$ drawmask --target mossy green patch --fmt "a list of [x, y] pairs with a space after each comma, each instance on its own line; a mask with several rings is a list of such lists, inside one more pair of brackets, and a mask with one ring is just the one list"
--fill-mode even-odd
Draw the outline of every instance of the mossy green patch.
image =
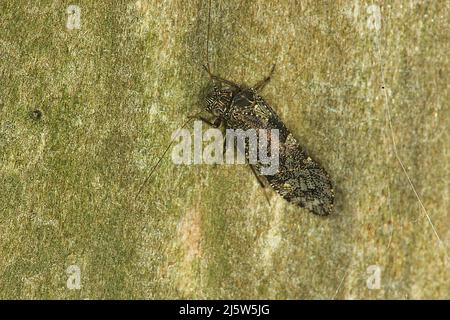
[[[269, 190], [270, 204], [247, 166], [181, 166], [171, 163], [170, 151], [145, 186], [141, 185], [170, 141], [172, 132], [201, 109], [201, 98], [209, 79], [201, 67], [205, 62], [208, 2], [164, 2], [140, 0], [111, 3], [82, 1], [77, 3], [81, 11], [80, 29], [67, 29], [67, 4], [53, 1], [1, 2], [0, 45], [0, 298], [63, 299], [88, 298], [318, 298], [448, 298], [448, 244], [450, 240], [448, 206], [448, 69], [448, 6], [446, 2], [412, 3], [369, 2], [270, 2], [216, 1], [212, 3], [209, 57], [214, 72], [233, 81], [250, 85], [265, 77], [275, 62], [277, 72], [262, 94], [302, 144], [329, 171], [336, 188], [336, 214], [324, 219], [292, 206]], [[81, 290], [69, 290], [67, 268], [75, 264], [81, 269]], [[400, 165], [400, 158], [442, 242], [439, 242]], [[370, 288], [373, 265], [381, 271], [380, 287]], [[39, 119], [29, 115], [36, 108], [43, 112]], [[399, 159], [395, 156], [392, 136], [395, 140]]]

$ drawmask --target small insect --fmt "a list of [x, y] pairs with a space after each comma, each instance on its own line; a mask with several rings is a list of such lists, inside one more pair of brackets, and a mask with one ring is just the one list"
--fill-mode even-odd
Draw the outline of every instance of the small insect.
[[310, 157], [293, 136], [273, 109], [258, 93], [268, 83], [273, 72], [273, 67], [269, 76], [252, 87], [246, 87], [221, 78], [210, 73], [209, 68], [204, 67], [215, 84], [212, 90], [207, 96], [205, 102], [205, 109], [214, 117], [213, 121], [200, 117], [204, 121], [216, 127], [223, 124], [226, 129], [239, 129], [243, 130], [254, 129], [279, 129], [279, 168], [276, 174], [263, 176], [260, 172], [261, 163], [250, 164], [253, 172], [263, 187], [269, 185], [286, 200], [301, 207], [304, 207], [318, 215], [327, 215], [332, 212], [333, 206], [334, 194], [328, 173]]
[[[263, 164], [259, 162], [255, 164], [249, 164], [253, 172], [263, 187], [270, 185], [273, 189], [290, 203], [303, 207], [318, 215], [328, 215], [333, 211], [334, 193], [329, 176], [325, 170], [307, 154], [290, 132], [271, 106], [258, 94], [270, 80], [275, 68], [275, 65], [267, 77], [251, 87], [241, 85], [215, 75], [211, 71], [208, 52], [209, 46], [210, 20], [211, 2], [209, 2], [207, 39], [206, 44], [206, 64], [204, 68], [213, 83], [212, 89], [206, 96], [203, 109], [211, 115], [213, 119], [208, 119], [202, 116], [195, 117], [215, 127], [223, 126], [227, 129], [241, 130], [256, 129], [263, 129], [267, 130], [278, 129], [279, 161], [278, 172], [273, 175], [262, 175], [259, 170]], [[154, 168], [160, 163], [161, 157]], [[171, 143], [164, 153], [170, 148]], [[248, 155], [245, 151], [246, 156], [248, 161]]]
[[263, 187], [269, 185], [279, 194], [289, 202], [305, 208], [318, 215], [328, 215], [333, 211], [334, 193], [329, 176], [321, 166], [308, 155], [289, 131], [283, 122], [270, 105], [258, 94], [270, 80], [275, 68], [273, 65], [270, 75], [252, 87], [246, 87], [212, 74], [209, 62], [209, 33], [211, 2], [209, 2], [208, 17], [209, 15], [206, 48], [206, 58], [207, 64], [204, 68], [213, 82], [213, 88], [207, 95], [204, 105], [205, 110], [215, 118], [211, 121], [200, 116], [200, 119], [216, 127], [223, 124], [226, 129], [238, 129], [245, 130], [252, 129], [279, 130], [279, 166], [277, 174], [264, 176], [258, 171], [262, 164], [258, 162], [254, 165], [250, 164], [251, 169]]

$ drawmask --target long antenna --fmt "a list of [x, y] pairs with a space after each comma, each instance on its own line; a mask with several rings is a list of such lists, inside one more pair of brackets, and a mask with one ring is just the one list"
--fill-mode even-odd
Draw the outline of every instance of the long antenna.
[[[147, 176], [144, 181], [141, 185], [134, 199], [135, 201], [139, 195], [142, 191], [144, 187], [151, 177], [155, 171], [158, 165], [159, 165], [174, 142], [176, 138], [172, 139], [167, 147], [161, 155], [156, 163], [152, 168], [150, 172]], [[186, 120], [180, 130], [184, 128], [188, 123], [197, 118], [200, 113], [200, 112], [192, 116], [189, 116], [188, 120]]]
[[207, 30], [206, 49], [206, 58], [208, 73], [211, 74], [211, 69], [209, 59], [209, 48], [210, 30], [211, 11], [211, 0], [209, 0], [208, 13], [208, 19]]
[[[175, 139], [172, 139], [156, 163], [152, 168], [150, 172], [147, 176], [144, 181], [141, 185], [134, 199], [135, 201], [142, 191], [144, 187], [152, 176], [158, 166], [169, 150], [173, 143], [174, 143]], [[206, 51], [206, 57], [207, 71], [211, 76], [211, 71], [209, 59], [209, 45], [210, 31], [211, 9], [211, 0], [208, 0], [208, 21], [207, 28]], [[191, 120], [198, 118], [198, 116], [201, 112], [189, 117], [187, 121], [183, 125], [181, 128], [182, 130]]]

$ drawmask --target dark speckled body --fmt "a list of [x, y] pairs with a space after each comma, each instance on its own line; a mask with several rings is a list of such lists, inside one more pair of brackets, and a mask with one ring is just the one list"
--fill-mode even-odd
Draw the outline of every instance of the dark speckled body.
[[213, 80], [220, 82], [220, 88], [215, 85], [206, 99], [206, 110], [216, 117], [216, 124], [223, 123], [225, 128], [246, 130], [251, 129], [279, 129], [279, 168], [277, 174], [264, 176], [259, 173], [260, 163], [255, 164], [255, 171], [259, 178], [268, 183], [278, 193], [289, 202], [305, 208], [318, 215], [328, 215], [333, 211], [334, 193], [330, 179], [326, 171], [308, 155], [289, 131], [276, 113], [258, 93], [256, 89], [244, 88], [229, 81], [212, 76]]

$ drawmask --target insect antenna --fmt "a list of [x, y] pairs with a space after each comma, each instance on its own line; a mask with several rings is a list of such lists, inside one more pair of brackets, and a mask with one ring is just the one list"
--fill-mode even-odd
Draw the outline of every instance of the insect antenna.
[[[135, 196], [134, 200], [136, 200], [142, 191], [144, 187], [152, 176], [163, 159], [169, 150], [172, 145], [175, 141], [174, 137], [170, 142], [169, 144], [161, 155], [158, 159], [156, 163], [152, 168], [150, 172], [147, 176], [144, 181], [139, 188], [138, 192]], [[201, 112], [198, 113], [192, 116], [189, 116], [182, 126], [179, 130], [180, 130], [186, 127], [192, 120], [197, 119]]]
[[[159, 158], [139, 188], [137, 193], [134, 198], [135, 201], [142, 191], [145, 186], [148, 182], [167, 153], [172, 145], [176, 139], [172, 139], [169, 144]], [[203, 66], [211, 77], [211, 69], [209, 59], [209, 47], [210, 31], [211, 9], [211, 0], [208, 0], [208, 22], [207, 27], [206, 52], [206, 66]], [[192, 116], [189, 116], [185, 122], [180, 129], [181, 130], [193, 120], [198, 118], [198, 116], [202, 113], [200, 112]]]
[[208, 73], [211, 74], [211, 69], [209, 59], [209, 48], [210, 30], [211, 11], [211, 0], [209, 0], [208, 3], [209, 3], [208, 8], [208, 17], [207, 30], [206, 49], [206, 68]]

